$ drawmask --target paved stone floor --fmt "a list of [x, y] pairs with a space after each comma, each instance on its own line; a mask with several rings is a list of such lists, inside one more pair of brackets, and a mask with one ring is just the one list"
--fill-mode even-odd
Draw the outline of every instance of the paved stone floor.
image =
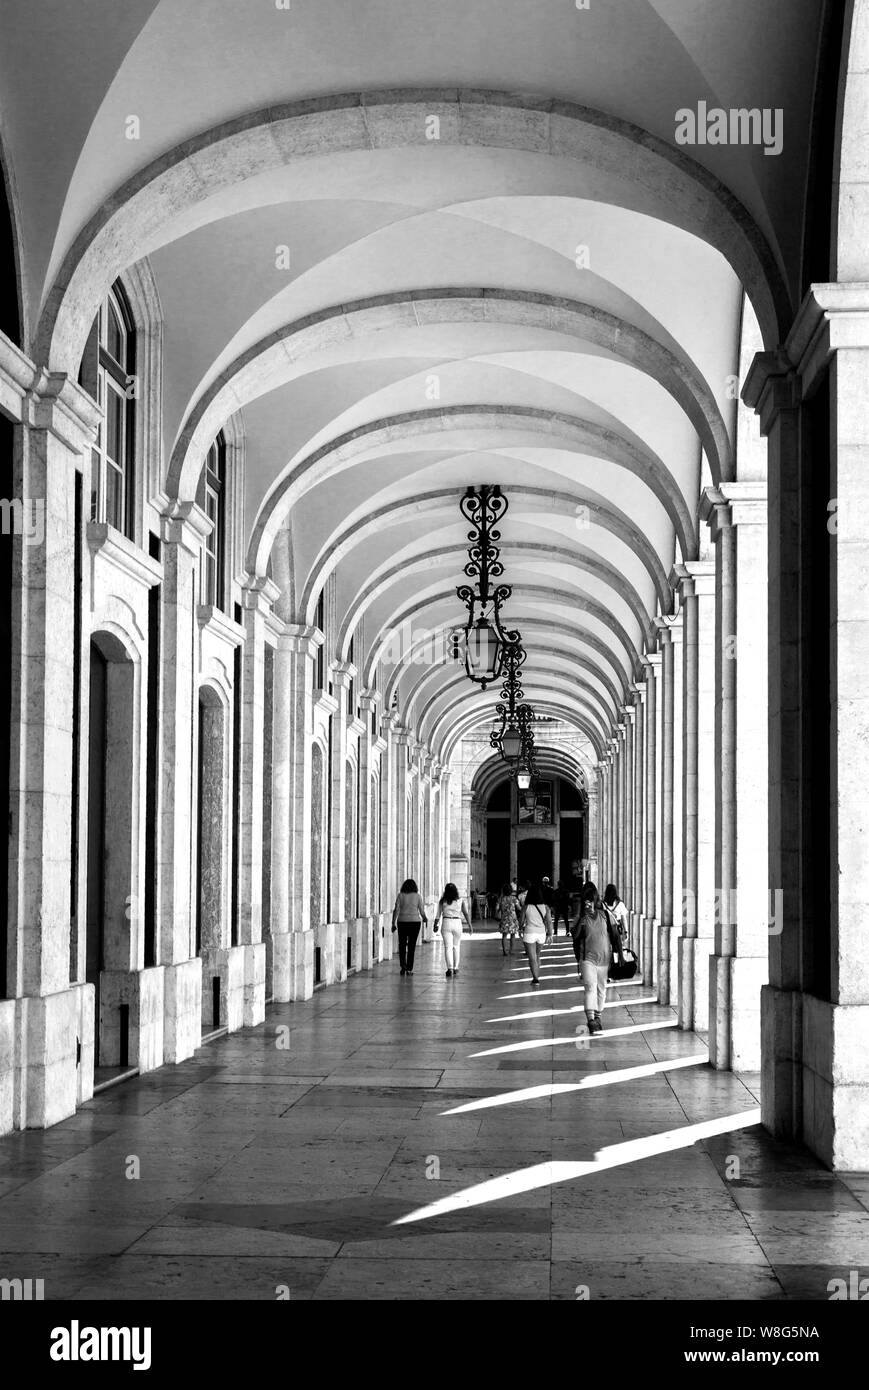
[[273, 1007], [264, 1026], [214, 1040], [187, 1063], [111, 1088], [59, 1126], [0, 1139], [0, 1277], [44, 1278], [46, 1298], [274, 1299], [283, 1285], [292, 1299], [574, 1299], [584, 1294], [599, 1299], [827, 1299], [830, 1278], [869, 1274], [869, 1176], [833, 1177], [808, 1154], [774, 1144], [758, 1124], [757, 1080], [710, 1071], [701, 1038], [677, 1031], [672, 1010], [654, 1004], [642, 982], [611, 990], [604, 1036], [587, 1039], [572, 952], [561, 937], [545, 953], [544, 983], [534, 990], [519, 957], [503, 959], [498, 938], [479, 932], [464, 942], [461, 975], [446, 980], [439, 945], [420, 945], [413, 978], [400, 978], [396, 961], [317, 993], [309, 1003]]

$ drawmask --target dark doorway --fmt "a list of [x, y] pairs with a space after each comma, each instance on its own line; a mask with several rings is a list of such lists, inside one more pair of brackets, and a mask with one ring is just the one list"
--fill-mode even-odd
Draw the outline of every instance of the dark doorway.
[[103, 968], [104, 952], [105, 892], [104, 866], [105, 862], [105, 793], [107, 741], [107, 660], [93, 643], [90, 650], [88, 785], [87, 913], [85, 981], [95, 987], [95, 1064], [100, 1065], [100, 975]]
[[566, 881], [571, 871], [571, 865], [574, 860], [582, 860], [584, 856], [584, 817], [562, 817], [559, 828], [560, 838], [560, 852], [561, 878]]
[[487, 823], [487, 882], [485, 886], [488, 891], [500, 892], [502, 885], [510, 879], [510, 859], [511, 827], [509, 819], [490, 818]]
[[519, 881], [538, 882], [545, 876], [552, 877], [553, 867], [553, 841], [545, 839], [524, 839], [517, 842], [517, 872]]

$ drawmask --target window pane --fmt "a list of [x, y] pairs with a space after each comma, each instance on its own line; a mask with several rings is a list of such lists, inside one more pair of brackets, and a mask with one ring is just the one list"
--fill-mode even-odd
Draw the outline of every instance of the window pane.
[[99, 506], [101, 468], [101, 459], [98, 450], [92, 450], [91, 461], [91, 507], [90, 520], [95, 521], [100, 521]]
[[125, 366], [124, 353], [124, 333], [116, 311], [110, 301], [108, 308], [107, 341], [106, 346], [109, 353], [121, 366]]
[[123, 476], [119, 469], [109, 463], [106, 470], [106, 521], [118, 530], [123, 530], [124, 511]]
[[123, 465], [124, 459], [124, 412], [125, 400], [115, 389], [111, 388], [107, 391], [106, 414], [107, 435], [106, 448], [109, 458], [119, 465]]
[[209, 605], [216, 605], [216, 564], [213, 556], [207, 553], [206, 558], [206, 584], [205, 603]]

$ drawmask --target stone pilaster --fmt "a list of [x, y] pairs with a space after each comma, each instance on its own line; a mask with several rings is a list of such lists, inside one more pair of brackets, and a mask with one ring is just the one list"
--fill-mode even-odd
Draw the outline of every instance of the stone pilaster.
[[767, 486], [761, 482], [732, 482], [705, 493], [700, 513], [709, 522], [716, 553], [716, 702], [715, 721], [716, 777], [715, 858], [718, 898], [715, 929], [715, 954], [711, 962], [709, 1010], [710, 1061], [718, 1068], [752, 1072], [760, 1071], [760, 1004], [762, 987], [767, 983], [769, 927], [767, 765]]
[[346, 838], [349, 830], [352, 834], [352, 811], [348, 811], [346, 791], [346, 770], [348, 751], [348, 691], [357, 671], [350, 663], [342, 662], [333, 667], [331, 677], [337, 707], [332, 717], [330, 778], [331, 782], [331, 822], [327, 831], [331, 842], [330, 880], [331, 916], [336, 923], [345, 919], [346, 884]]
[[271, 932], [267, 940], [267, 990], [277, 1003], [309, 998], [313, 990], [314, 948], [310, 917], [311, 871], [311, 742], [313, 723], [313, 683], [316, 654], [324, 635], [315, 627], [286, 624], [277, 644], [274, 692]]
[[715, 747], [714, 738], [715, 680], [714, 676], [715, 586], [714, 565], [703, 560], [676, 566], [683, 614], [684, 648], [683, 654], [684, 690], [683, 729], [683, 929], [679, 949], [679, 1021], [682, 1028], [704, 1032], [708, 1029], [708, 998], [709, 958], [714, 945], [715, 903], [714, 813]]
[[[0, 1104], [0, 1132], [13, 1126], [43, 1128], [72, 1113], [78, 1101], [92, 1094], [94, 1035], [94, 987], [69, 980], [72, 895], [72, 723], [75, 659], [74, 584], [76, 475], [83, 474], [82, 496], [88, 498], [89, 452], [100, 414], [86, 393], [64, 375], [39, 371], [3, 338], [0, 356], [0, 386], [7, 411], [17, 417], [13, 461], [13, 494], [35, 517], [42, 508], [42, 525], [30, 534], [22, 527], [13, 528], [11, 675], [9, 850], [9, 930], [6, 984], [16, 1003], [7, 1011], [14, 1034], [11, 1103]], [[77, 1042], [81, 1043], [81, 1063], [77, 1066]], [[83, 547], [84, 517], [78, 540]]]
[[[778, 1138], [800, 1138], [832, 1168], [864, 1167], [869, 1138], [869, 1067], [865, 1039], [869, 1025], [869, 971], [863, 941], [869, 898], [869, 862], [866, 855], [867, 702], [864, 657], [867, 628], [862, 586], [867, 564], [865, 526], [869, 448], [866, 384], [869, 372], [869, 285], [813, 285], [783, 349], [757, 355], [745, 383], [744, 401], [757, 410], [768, 445], [769, 529], [769, 885], [780, 897], [770, 933], [770, 982], [762, 994], [763, 1121]], [[829, 851], [817, 842], [825, 829], [811, 809], [830, 795]], [[826, 506], [828, 542], [818, 542], [817, 515]], [[817, 743], [829, 726], [829, 753], [825, 758]], [[818, 585], [827, 610], [817, 617]]]
[[281, 592], [270, 579], [263, 577], [251, 581], [243, 588], [242, 605], [245, 640], [242, 658], [242, 707], [241, 716], [239, 902], [238, 942], [244, 951], [244, 979], [243, 1026], [255, 1026], [264, 1020], [265, 1013], [267, 950], [263, 937], [263, 868], [264, 802], [272, 797], [272, 786], [265, 787], [265, 654], [267, 625], [273, 605]]
[[661, 656], [654, 654], [647, 657], [644, 707], [645, 781], [644, 901], [642, 931], [642, 967], [645, 981], [652, 985], [656, 979], [657, 910], [656, 906], [657, 892], [657, 793], [658, 759], [657, 751], [658, 719], [657, 705], [658, 673], [661, 662]]

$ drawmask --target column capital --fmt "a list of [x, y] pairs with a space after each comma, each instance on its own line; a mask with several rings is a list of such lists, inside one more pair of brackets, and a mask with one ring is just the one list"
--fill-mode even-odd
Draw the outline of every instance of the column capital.
[[700, 518], [707, 523], [713, 540], [726, 528], [742, 525], [767, 525], [767, 486], [765, 481], [736, 481], [722, 484], [717, 488], [705, 488], [701, 496], [700, 507]]
[[801, 381], [803, 399], [809, 397], [817, 387], [833, 355], [841, 349], [869, 349], [869, 283], [865, 282], [813, 283], [806, 293], [787, 338], [784, 351]]
[[410, 747], [413, 740], [413, 736], [408, 728], [396, 723], [393, 730], [396, 743], [403, 747]]
[[782, 346], [772, 351], [756, 353], [745, 379], [742, 392], [743, 403], [759, 415], [761, 434], [768, 435], [780, 411], [794, 409], [800, 404], [801, 395], [799, 378], [788, 354]]
[[103, 412], [89, 394], [65, 373], [51, 372], [35, 368], [29, 373], [30, 379], [25, 386], [21, 376], [23, 364], [30, 362], [20, 351], [10, 352], [12, 345], [5, 342], [0, 358], [0, 392], [4, 401], [11, 393], [13, 406], [18, 405], [17, 418], [31, 429], [45, 430], [57, 437], [74, 453], [83, 453], [94, 442]]
[[378, 690], [371, 688], [364, 688], [359, 695], [359, 707], [369, 713], [375, 710], [377, 706], [381, 701], [381, 694]]
[[392, 708], [384, 711], [382, 717], [382, 726], [386, 734], [391, 734], [394, 736], [400, 726], [400, 715], [397, 709]]
[[343, 690], [348, 690], [357, 673], [357, 669], [352, 663], [346, 662], [335, 662], [330, 671], [330, 678], [334, 686]]
[[715, 577], [715, 560], [696, 560], [674, 565], [669, 578], [670, 585], [678, 592], [683, 603], [686, 599], [714, 593]]
[[[633, 683], [631, 688], [636, 693], [637, 699], [635, 703], [640, 703], [645, 699], [647, 684], [647, 680], [645, 674]], [[641, 657], [641, 668], [645, 673], [646, 663], [646, 659]]]
[[258, 612], [268, 616], [275, 601], [280, 597], [281, 591], [279, 587], [273, 580], [266, 576], [247, 576], [241, 586], [242, 608], [247, 611]]
[[[659, 672], [662, 664], [662, 656], [661, 652], [650, 652], [645, 655], [644, 662], [647, 669], [647, 680], [650, 681], [655, 679]], [[668, 630], [667, 637], [668, 641], [672, 640]]]
[[161, 539], [164, 544], [174, 544], [180, 546], [194, 556], [199, 554], [203, 542], [211, 533], [214, 524], [202, 508], [192, 501], [180, 501], [176, 499], [171, 502], [166, 511], [161, 516]]
[[285, 623], [279, 638], [279, 645], [286, 650], [303, 654], [313, 658], [324, 640], [324, 635], [318, 628], [309, 625]]

